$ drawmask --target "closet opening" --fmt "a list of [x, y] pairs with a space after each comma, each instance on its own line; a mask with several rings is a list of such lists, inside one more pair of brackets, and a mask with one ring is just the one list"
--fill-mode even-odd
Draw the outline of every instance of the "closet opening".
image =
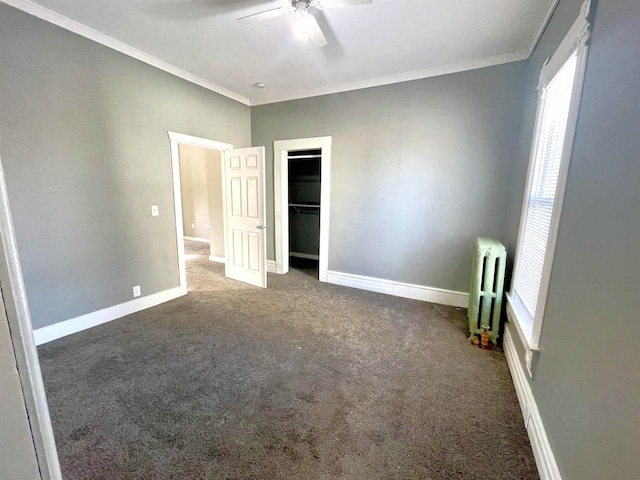
[[290, 264], [297, 269], [302, 269], [322, 282], [326, 282], [328, 277], [329, 249], [331, 162], [331, 152], [332, 136], [274, 141], [274, 225], [276, 274], [286, 274], [289, 270]]
[[289, 151], [287, 156], [288, 166], [288, 186], [289, 196], [288, 200], [289, 216], [289, 248], [290, 266], [318, 279], [319, 271], [321, 189], [321, 164], [322, 152], [320, 148], [307, 150]]

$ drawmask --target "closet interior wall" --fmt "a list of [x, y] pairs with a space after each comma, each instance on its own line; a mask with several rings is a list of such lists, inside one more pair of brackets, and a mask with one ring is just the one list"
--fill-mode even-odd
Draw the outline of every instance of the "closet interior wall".
[[321, 149], [293, 151], [288, 152], [289, 228], [289, 253], [290, 257], [319, 260], [320, 221], [321, 163]]

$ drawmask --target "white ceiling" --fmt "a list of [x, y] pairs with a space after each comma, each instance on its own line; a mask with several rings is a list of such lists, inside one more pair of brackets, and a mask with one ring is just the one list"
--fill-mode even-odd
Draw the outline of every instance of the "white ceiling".
[[[116, 40], [111, 46], [130, 54], [135, 49], [139, 50], [137, 57], [155, 65], [183, 76], [245, 103], [253, 105], [390, 83], [519, 60], [527, 57], [545, 25], [557, 0], [375, 0], [371, 5], [316, 11], [316, 16], [330, 43], [323, 48], [295, 40], [292, 32], [293, 18], [285, 16], [250, 25], [238, 23], [237, 18], [264, 10], [289, 4], [287, 0], [37, 0], [36, 4], [26, 0], [3, 0], [8, 3], [107, 44], [101, 37], [81, 26], [86, 26]], [[263, 91], [254, 87], [255, 82], [265, 82], [268, 86]], [[72, 24], [67, 18], [83, 25]]]

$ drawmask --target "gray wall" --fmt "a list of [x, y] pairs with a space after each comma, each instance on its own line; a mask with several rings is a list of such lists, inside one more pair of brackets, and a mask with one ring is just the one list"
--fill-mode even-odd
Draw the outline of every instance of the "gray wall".
[[[338, 271], [468, 292], [472, 248], [475, 237], [481, 235], [504, 239], [510, 175], [519, 129], [524, 62], [399, 84], [288, 102], [252, 107], [252, 144], [267, 146], [267, 225], [273, 225], [273, 140], [329, 135], [333, 137], [331, 183], [331, 212], [329, 269]], [[274, 229], [269, 229], [268, 258], [275, 259]]]
[[207, 164], [205, 156], [207, 149], [186, 145], [179, 145], [179, 156], [183, 227], [184, 235], [204, 239], [209, 239], [210, 221], [208, 191]]
[[[132, 299], [132, 285], [141, 285], [143, 296], [179, 285], [168, 130], [212, 139], [242, 147], [250, 145], [250, 108], [194, 85], [0, 3], [0, 146], [33, 323], [35, 329]], [[159, 204], [160, 217], [151, 217], [150, 205]]]
[[[628, 480], [640, 477], [640, 355], [638, 345], [640, 334], [640, 226], [640, 90], [637, 83], [640, 78], [640, 3], [636, 0], [599, 1], [595, 15], [580, 111], [570, 166], [541, 339], [541, 350], [531, 386], [562, 473], [565, 480]], [[524, 125], [532, 131], [535, 108], [535, 81], [543, 59], [553, 51], [577, 16], [581, 1], [562, 0], [528, 68], [527, 103]], [[510, 246], [515, 246], [528, 157], [528, 152], [518, 158], [517, 188], [511, 201], [519, 210], [510, 225]], [[517, 341], [517, 334], [512, 326], [508, 327]]]

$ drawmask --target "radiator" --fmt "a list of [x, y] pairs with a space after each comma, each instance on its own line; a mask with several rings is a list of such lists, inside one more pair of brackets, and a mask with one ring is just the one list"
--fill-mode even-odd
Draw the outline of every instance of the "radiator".
[[506, 264], [506, 249], [502, 244], [489, 238], [480, 237], [476, 239], [473, 260], [469, 300], [468, 317], [470, 335], [469, 339], [473, 340], [475, 336], [481, 336], [483, 331], [487, 331], [490, 340], [495, 346], [499, 334], [504, 281], [504, 276]]

